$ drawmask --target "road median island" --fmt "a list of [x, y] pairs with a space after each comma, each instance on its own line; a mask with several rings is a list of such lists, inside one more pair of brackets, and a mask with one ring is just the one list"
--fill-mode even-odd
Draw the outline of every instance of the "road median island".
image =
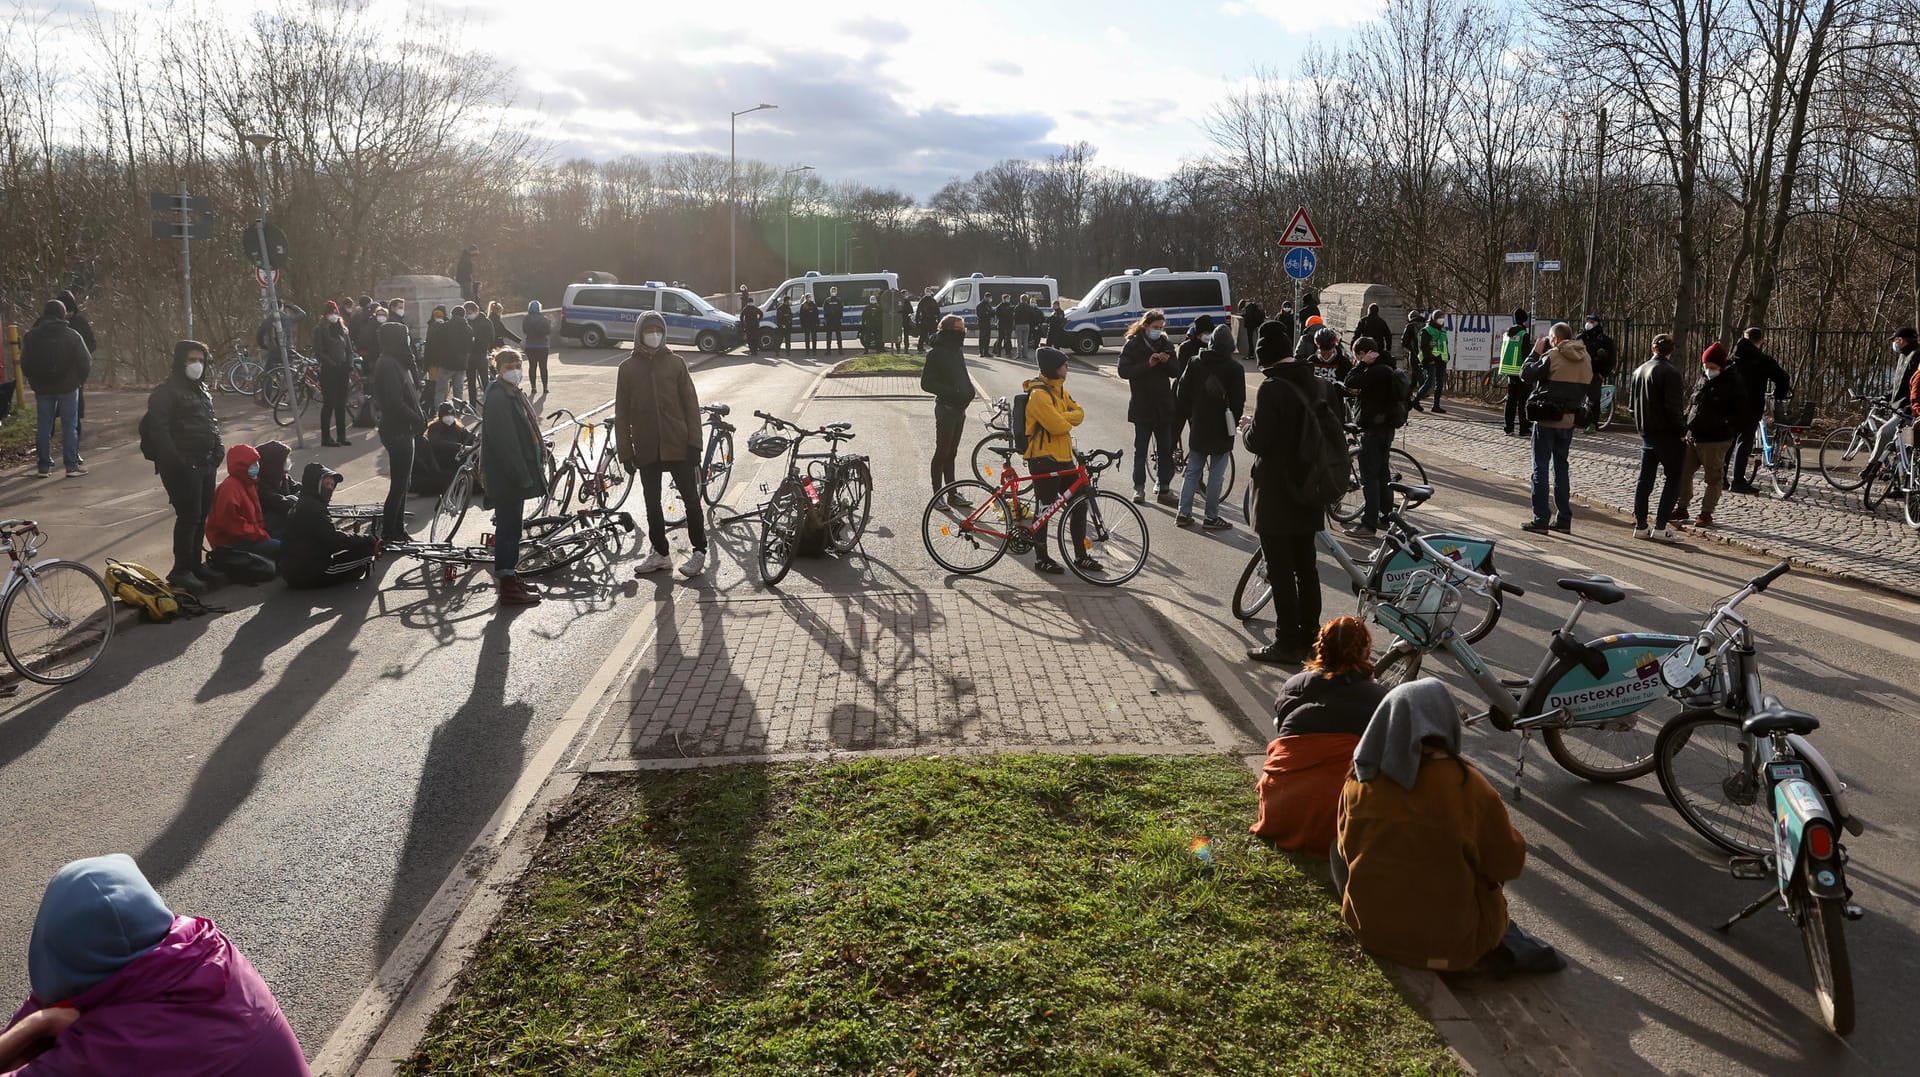
[[1234, 755], [1164, 757], [1025, 755], [731, 766], [586, 778], [575, 795], [404, 1072], [843, 1073], [1453, 1073], [1443, 1043], [1347, 932], [1317, 868], [1270, 849], [1244, 831], [1254, 803], [1253, 778]]

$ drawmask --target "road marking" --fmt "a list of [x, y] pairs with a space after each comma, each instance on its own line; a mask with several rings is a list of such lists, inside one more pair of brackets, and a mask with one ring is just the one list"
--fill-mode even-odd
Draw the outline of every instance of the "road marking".
[[1782, 649], [1775, 649], [1769, 653], [1769, 657], [1815, 677], [1826, 678], [1838, 678], [1844, 676], [1841, 670], [1806, 655]]
[[1865, 691], [1860, 693], [1862, 697], [1878, 704], [1893, 712], [1901, 714], [1909, 713], [1915, 709], [1915, 700], [1900, 697], [1891, 693], [1875, 691]]

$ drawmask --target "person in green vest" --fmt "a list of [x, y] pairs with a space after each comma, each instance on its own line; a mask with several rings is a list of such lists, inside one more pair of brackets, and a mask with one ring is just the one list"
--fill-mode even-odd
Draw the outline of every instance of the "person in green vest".
[[1529, 311], [1516, 308], [1513, 324], [1505, 332], [1500, 360], [1499, 373], [1506, 381], [1506, 395], [1504, 425], [1506, 436], [1530, 437], [1531, 425], [1525, 414], [1525, 400], [1529, 391], [1521, 376], [1523, 366], [1532, 351]]
[[1426, 380], [1415, 397], [1423, 395], [1428, 388], [1433, 392], [1433, 413], [1445, 415], [1446, 411], [1441, 405], [1449, 357], [1449, 346], [1443, 311], [1434, 309], [1420, 335], [1418, 359]]

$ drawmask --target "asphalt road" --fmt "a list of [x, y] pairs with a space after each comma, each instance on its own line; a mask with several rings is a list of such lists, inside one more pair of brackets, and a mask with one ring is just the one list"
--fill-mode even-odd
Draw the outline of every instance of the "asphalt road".
[[[0, 913], [26, 924], [48, 872], [70, 857], [120, 849], [138, 856], [176, 908], [214, 916], [263, 968], [311, 1052], [317, 1047], [518, 775], [522, 764], [635, 616], [670, 620], [695, 589], [754, 594], [751, 526], [717, 529], [713, 573], [691, 585], [589, 575], [536, 611], [496, 618], [490, 591], [425, 586], [390, 564], [381, 590], [348, 591], [319, 603], [276, 587], [220, 593], [233, 611], [216, 619], [129, 631], [85, 682], [0, 703], [0, 796], [16, 808], [0, 826], [14, 868], [0, 884]], [[1770, 910], [1721, 937], [1707, 928], [1754, 896], [1667, 806], [1652, 778], [1605, 788], [1578, 781], [1529, 744], [1523, 798], [1510, 807], [1533, 848], [1527, 875], [1511, 888], [1516, 918], [1565, 950], [1575, 967], [1553, 979], [1460, 985], [1461, 996], [1521, 1072], [1876, 1072], [1902, 1069], [1920, 1043], [1903, 1010], [1920, 988], [1915, 763], [1896, 748], [1916, 705], [1920, 649], [1908, 639], [1916, 603], [1797, 572], [1748, 605], [1771, 688], [1824, 720], [1816, 739], [1849, 782], [1869, 831], [1851, 842], [1853, 884], [1869, 918], [1848, 926], [1860, 999], [1860, 1029], [1843, 1045], [1818, 1028], [1796, 933]], [[1441, 491], [1422, 518], [1436, 527], [1498, 536], [1502, 572], [1528, 588], [1481, 649], [1495, 663], [1528, 670], [1570, 605], [1552, 581], [1579, 568], [1610, 573], [1632, 588], [1627, 602], [1590, 613], [1581, 631], [1688, 630], [1718, 598], [1768, 566], [1717, 545], [1668, 548], [1630, 540], [1624, 518], [1581, 513], [1572, 538], [1522, 536], [1524, 489], [1466, 464], [1430, 458], [1427, 468]], [[979, 579], [952, 578], [929, 559], [920, 539], [932, 421], [926, 398], [801, 399], [822, 365], [728, 356], [697, 371], [703, 399], [731, 402], [744, 442], [755, 406], [810, 422], [851, 420], [876, 472], [875, 514], [861, 556], [800, 561], [780, 589], [788, 594], [1015, 586], [1087, 588], [1073, 577], [1037, 577], [1028, 558], [1007, 558]], [[1270, 698], [1285, 672], [1240, 662], [1240, 650], [1263, 640], [1272, 622], [1238, 623], [1227, 605], [1254, 538], [1243, 527], [1216, 535], [1174, 529], [1169, 508], [1145, 506], [1154, 544], [1147, 571], [1131, 584], [1175, 605], [1190, 644], [1225, 656], [1229, 675], [1259, 699]], [[146, 466], [131, 448], [90, 455], [89, 500], [60, 496], [62, 479], [37, 488], [31, 506], [66, 551], [95, 561], [108, 552], [161, 560], [168, 516]], [[1075, 439], [1084, 448], [1125, 448], [1128, 458], [1104, 488], [1128, 493], [1133, 441], [1111, 352], [1073, 365], [1068, 386], [1090, 415]], [[555, 402], [591, 406], [610, 396], [614, 354], [565, 352]], [[322, 456], [349, 474], [348, 501], [378, 500], [377, 442]], [[1471, 756], [1506, 790], [1520, 738], [1491, 731], [1470, 735]], [[1004, 360], [971, 361], [987, 397], [1016, 391], [1031, 367]], [[730, 507], [750, 507], [775, 470], [742, 452]], [[0, 990], [24, 991], [24, 931], [0, 940]], [[1321, 572], [1327, 616], [1352, 608], [1346, 580], [1328, 563]], [[8, 503], [26, 494], [11, 475], [0, 482]], [[1420, 454], [1424, 416], [1402, 441]], [[962, 450], [980, 436], [981, 400]], [[1269, 730], [1248, 722], [1250, 752]]]

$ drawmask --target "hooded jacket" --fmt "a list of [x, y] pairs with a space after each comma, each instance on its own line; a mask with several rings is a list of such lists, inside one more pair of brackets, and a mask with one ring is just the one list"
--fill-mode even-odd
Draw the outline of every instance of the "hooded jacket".
[[702, 422], [698, 395], [686, 363], [663, 342], [660, 347], [649, 349], [639, 340], [650, 329], [665, 334], [665, 320], [656, 312], [644, 312], [639, 320], [634, 351], [619, 367], [616, 390], [616, 443], [622, 464], [632, 470], [663, 462], [697, 460], [700, 456]]
[[337, 324], [323, 318], [314, 331], [313, 340], [314, 356], [326, 371], [344, 371], [351, 368], [355, 353], [350, 333], [344, 323]]
[[1385, 319], [1376, 312], [1370, 312], [1358, 320], [1354, 332], [1354, 339], [1364, 336], [1371, 337], [1384, 353], [1391, 345], [1391, 330]]
[[192, 467], [212, 468], [221, 460], [222, 448], [219, 422], [205, 381], [188, 379], [184, 370], [189, 352], [199, 349], [204, 355], [204, 347], [196, 342], [182, 341], [175, 344], [171, 374], [149, 394], [147, 415], [143, 420], [143, 439], [153, 451], [156, 472], [175, 472]]
[[456, 307], [454, 313], [447, 318], [437, 322], [430, 320], [427, 327], [424, 355], [426, 365], [430, 372], [460, 371], [465, 369], [468, 354], [472, 346], [472, 332], [466, 321], [463, 309]]
[[[1207, 346], [1186, 368], [1175, 388], [1181, 415], [1187, 417], [1188, 445], [1190, 452], [1211, 456], [1230, 452], [1239, 420], [1244, 414], [1246, 398], [1246, 372], [1244, 366], [1233, 358], [1234, 334], [1230, 325], [1220, 325], [1213, 330]], [[1214, 394], [1213, 384], [1218, 384], [1218, 397]]]
[[1029, 395], [1025, 413], [1028, 443], [1024, 457], [1027, 461], [1050, 460], [1071, 466], [1075, 459], [1072, 442], [1072, 431], [1084, 421], [1085, 413], [1066, 389], [1064, 377], [1048, 378], [1042, 376], [1024, 382], [1022, 388]]
[[391, 355], [411, 372], [414, 362], [411, 332], [403, 321], [390, 317], [386, 323], [377, 323], [377, 341], [374, 356], [378, 358]]
[[[1311, 534], [1325, 528], [1325, 507], [1298, 500], [1288, 476], [1301, 467], [1300, 432], [1311, 403], [1335, 391], [1331, 384], [1317, 376], [1309, 364], [1293, 361], [1271, 363], [1263, 367], [1265, 378], [1258, 391], [1253, 423], [1245, 437], [1245, 446], [1257, 456], [1253, 474], [1257, 497], [1254, 526], [1259, 536]], [[1263, 332], [1262, 346], [1270, 348]]]
[[416, 384], [410, 344], [404, 325], [389, 321], [381, 330], [381, 354], [374, 367], [372, 391], [379, 414], [379, 431], [382, 436], [414, 436], [424, 430], [425, 421]]
[[57, 293], [55, 298], [61, 302], [66, 309], [68, 325], [81, 336], [90, 354], [98, 351], [97, 340], [89, 320], [79, 306], [77, 298], [70, 288]]
[[964, 408], [976, 398], [975, 388], [967, 372], [963, 349], [966, 334], [964, 329], [944, 329], [937, 331], [924, 365], [921, 386], [922, 390], [933, 395], [940, 404], [953, 409]]
[[211, 547], [219, 547], [264, 541], [270, 537], [265, 525], [254, 479], [248, 476], [247, 469], [260, 461], [260, 454], [250, 445], [238, 444], [228, 449], [226, 455], [227, 475], [216, 490], [206, 523], [206, 539]]
[[550, 347], [551, 318], [544, 313], [540, 303], [536, 300], [529, 302], [526, 315], [522, 323], [522, 332], [526, 348], [546, 348]]
[[[1130, 394], [1127, 418], [1130, 423], [1161, 427], [1171, 425], [1179, 412], [1173, 386], [1181, 370], [1176, 346], [1170, 337], [1165, 337], [1157, 344], [1150, 341], [1145, 330], [1127, 338], [1123, 346], [1117, 368], [1118, 375], [1129, 383]], [[1167, 361], [1157, 364], [1151, 362], [1151, 356], [1162, 351], [1170, 357]]]
[[1614, 339], [1604, 331], [1604, 322], [1596, 320], [1594, 329], [1582, 329], [1576, 338], [1586, 349], [1594, 374], [1603, 380], [1611, 380], [1617, 368], [1617, 353]]
[[283, 442], [272, 440], [258, 446], [261, 469], [260, 476], [255, 484], [264, 523], [270, 535], [280, 536], [297, 501], [297, 488], [292, 482], [289, 471], [291, 448]]
[[44, 316], [22, 338], [20, 346], [20, 368], [32, 390], [39, 395], [54, 396], [74, 392], [84, 386], [91, 369], [91, 353], [83, 338], [65, 317]]
[[330, 495], [321, 492], [320, 483], [329, 472], [322, 463], [310, 462], [304, 469], [297, 503], [289, 519], [280, 555], [280, 575], [290, 588], [315, 588], [359, 578], [359, 569], [370, 563], [376, 541], [369, 536], [353, 535], [340, 531], [333, 522], [329, 509]]

